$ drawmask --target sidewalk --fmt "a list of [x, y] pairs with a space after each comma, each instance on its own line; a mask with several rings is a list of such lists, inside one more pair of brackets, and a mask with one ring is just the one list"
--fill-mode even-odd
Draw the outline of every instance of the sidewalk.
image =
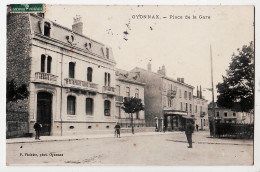
[[[63, 141], [84, 140], [90, 139], [109, 138], [114, 138], [114, 134], [100, 134], [96, 135], [92, 134], [94, 135], [87, 135], [65, 136], [41, 136], [40, 139], [42, 140], [36, 140], [33, 138], [18, 138], [6, 139], [6, 144], [26, 143], [43, 142]], [[198, 144], [217, 144], [238, 145], [242, 145], [253, 146], [253, 140], [230, 139], [224, 138], [215, 138], [209, 137], [209, 132], [207, 131], [202, 131], [198, 132], [194, 132], [193, 137], [193, 143]], [[147, 136], [164, 135], [168, 135], [167, 141], [188, 143], [187, 142], [187, 141], [185, 133], [180, 131], [177, 131], [173, 132], [143, 132], [135, 133], [134, 135], [130, 133], [121, 133], [121, 138], [128, 137]]]
[[[35, 138], [27, 138], [29, 137], [6, 139], [6, 144], [24, 143], [41, 142], [45, 142], [60, 141], [64, 141], [83, 140], [91, 139], [106, 138], [114, 138], [114, 134], [95, 134], [91, 135], [84, 135], [66, 136], [41, 136], [40, 139], [42, 140], [35, 140]], [[159, 135], [176, 134], [180, 134], [183, 132], [165, 132], [167, 133], [159, 132], [138, 132], [140, 133], [135, 133], [134, 135], [131, 133], [121, 133], [121, 137], [127, 137], [144, 136]]]

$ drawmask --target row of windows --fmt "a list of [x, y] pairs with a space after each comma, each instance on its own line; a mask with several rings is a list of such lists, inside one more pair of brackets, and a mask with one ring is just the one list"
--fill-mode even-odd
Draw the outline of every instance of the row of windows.
[[[131, 95], [130, 91], [130, 87], [126, 87], [125, 91], [126, 89], [126, 97], [130, 97]], [[138, 98], [139, 98], [139, 89], [136, 88], [135, 91], [135, 97]], [[120, 95], [120, 87], [118, 84], [116, 87], [117, 95]]]
[[[69, 95], [68, 97], [67, 95], [67, 114], [70, 115], [75, 115], [76, 113], [76, 97], [74, 96]], [[92, 98], [86, 98], [85, 105], [85, 109], [86, 115], [93, 115], [94, 102]], [[109, 100], [105, 100], [104, 103], [104, 115], [106, 116], [110, 116], [111, 102]]]
[[[220, 112], [216, 112], [216, 116], [219, 117], [220, 116]], [[227, 117], [227, 112], [224, 112], [224, 117]], [[234, 113], [233, 111], [233, 117], [237, 116], [236, 115], [235, 111]]]
[[[51, 73], [52, 56], [51, 58], [51, 56], [47, 56], [43, 54], [42, 56], [41, 54], [41, 72], [50, 73]], [[69, 62], [69, 78], [75, 78], [75, 63], [73, 62]], [[104, 85], [106, 86], [110, 86], [111, 78], [110, 73], [105, 72]], [[87, 80], [88, 82], [92, 82], [93, 69], [90, 67], [88, 67], [87, 70]]]

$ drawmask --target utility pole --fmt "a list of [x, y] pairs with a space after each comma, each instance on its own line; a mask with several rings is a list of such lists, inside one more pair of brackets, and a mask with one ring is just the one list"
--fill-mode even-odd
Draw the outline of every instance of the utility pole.
[[216, 130], [215, 115], [215, 110], [214, 95], [214, 91], [213, 76], [213, 66], [212, 53], [212, 49], [210, 44], [210, 51], [211, 65], [211, 77], [212, 91], [212, 104], [213, 108], [212, 106], [213, 112], [213, 136], [215, 139], [216, 135]]

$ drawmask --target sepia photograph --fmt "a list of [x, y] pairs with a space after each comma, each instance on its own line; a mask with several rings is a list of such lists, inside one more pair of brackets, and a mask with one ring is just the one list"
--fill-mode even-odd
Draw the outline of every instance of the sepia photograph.
[[6, 159], [6, 166], [173, 166], [254, 166], [255, 90], [255, 7], [251, 5], [135, 5], [108, 5], [46, 4], [7, 4], [6, 9]]

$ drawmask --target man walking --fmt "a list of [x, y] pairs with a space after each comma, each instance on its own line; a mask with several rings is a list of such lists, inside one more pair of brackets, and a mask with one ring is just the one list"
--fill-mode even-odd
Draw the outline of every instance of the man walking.
[[192, 134], [194, 130], [193, 122], [192, 122], [188, 120], [187, 123], [186, 127], [185, 132], [187, 139], [187, 140], [189, 144], [188, 148], [192, 148]]
[[196, 124], [196, 129], [198, 133], [198, 128], [199, 128], [198, 124]]
[[40, 133], [42, 126], [41, 128], [41, 123], [40, 125], [38, 120], [34, 125], [35, 133], [36, 131], [35, 140], [40, 140], [40, 139], [39, 136], [40, 138]]

